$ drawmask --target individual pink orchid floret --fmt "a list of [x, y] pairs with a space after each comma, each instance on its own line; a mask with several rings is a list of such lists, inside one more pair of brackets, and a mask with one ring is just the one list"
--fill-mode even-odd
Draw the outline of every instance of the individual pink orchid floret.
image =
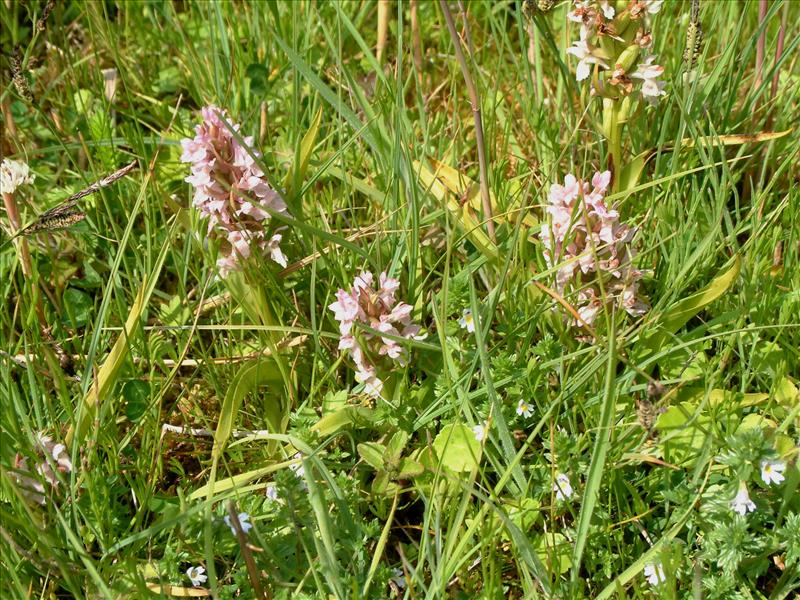
[[[340, 336], [339, 349], [348, 351], [356, 367], [356, 381], [365, 384], [365, 392], [374, 396], [380, 396], [384, 384], [377, 374], [377, 367], [383, 356], [402, 366], [406, 364], [407, 350], [394, 338], [421, 339], [419, 326], [411, 322], [412, 305], [396, 301], [395, 294], [399, 287], [399, 281], [381, 273], [379, 277], [379, 288], [374, 288], [374, 278], [371, 272], [363, 272], [355, 278], [350, 292], [340, 289], [336, 293], [337, 300], [329, 306], [339, 324]], [[353, 327], [357, 322], [366, 328], [356, 332]]]
[[549, 196], [550, 203], [546, 210], [551, 217], [551, 222], [542, 226], [540, 238], [545, 249], [545, 259], [549, 266], [558, 265], [556, 276], [556, 288], [560, 293], [573, 292], [577, 294], [577, 312], [582, 322], [591, 325], [604, 306], [597, 278], [602, 279], [606, 296], [631, 315], [640, 316], [648, 310], [648, 304], [638, 296], [638, 282], [645, 273], [632, 267], [632, 262], [635, 252], [631, 245], [636, 230], [619, 221], [619, 212], [606, 204], [605, 196], [611, 183], [611, 173], [606, 171], [594, 174], [590, 184], [579, 180], [569, 173], [565, 178], [564, 185], [552, 184]]
[[653, 63], [655, 56], [650, 55], [638, 64], [636, 70], [631, 73], [630, 77], [634, 79], [640, 79], [642, 83], [641, 93], [651, 104], [655, 103], [659, 97], [666, 94], [664, 90], [665, 82], [656, 79], [664, 72], [664, 67]]
[[226, 122], [226, 111], [213, 106], [206, 106], [201, 111], [203, 121], [195, 127], [195, 138], [181, 140], [182, 149], [181, 162], [191, 163], [191, 174], [185, 180], [195, 188], [193, 204], [209, 222], [208, 232], [222, 240], [217, 266], [223, 278], [240, 266], [240, 260], [251, 256], [254, 246], [262, 254], [268, 254], [276, 262], [285, 268], [287, 260], [280, 248], [281, 234], [267, 237], [266, 228], [271, 218], [270, 211], [286, 214], [286, 205], [275, 190], [271, 188], [255, 160], [262, 155], [252, 149], [253, 137], [242, 137], [243, 145], [232, 133], [240, 131], [240, 125]]
[[588, 78], [591, 73], [591, 65], [595, 64], [607, 69], [609, 68], [600, 50], [592, 46], [587, 40], [582, 38], [578, 41], [574, 42], [573, 46], [567, 49], [567, 53], [571, 54], [579, 60], [576, 70], [576, 81], [582, 81]]

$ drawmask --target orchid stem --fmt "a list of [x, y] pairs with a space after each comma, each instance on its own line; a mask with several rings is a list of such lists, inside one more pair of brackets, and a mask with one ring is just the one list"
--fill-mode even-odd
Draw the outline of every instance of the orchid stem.
[[612, 192], [618, 191], [619, 183], [619, 175], [622, 163], [621, 158], [621, 132], [622, 124], [619, 119], [620, 115], [619, 111], [620, 107], [619, 102], [613, 99], [604, 99], [603, 122], [603, 132], [608, 141], [609, 149], [609, 163], [608, 167], [612, 175]]

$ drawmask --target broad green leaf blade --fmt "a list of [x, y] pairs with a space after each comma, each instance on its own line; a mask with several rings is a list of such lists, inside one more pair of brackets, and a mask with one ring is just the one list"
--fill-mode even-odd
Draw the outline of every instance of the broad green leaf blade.
[[389, 460], [398, 461], [410, 437], [406, 431], [399, 430], [392, 436], [387, 445], [387, 456]]
[[474, 434], [470, 428], [463, 424], [455, 423], [444, 427], [434, 440], [433, 447], [442, 465], [452, 471], [459, 472], [469, 472], [478, 465], [481, 453], [481, 447]]
[[608, 342], [604, 392], [599, 421], [584, 493], [576, 529], [575, 544], [572, 556], [570, 582], [574, 593], [577, 589], [582, 556], [588, 540], [589, 531], [601, 484], [604, 477], [604, 470], [607, 453], [611, 443], [611, 436], [616, 404], [616, 389], [615, 385], [617, 360], [616, 351], [616, 333], [612, 324]]
[[[322, 108], [317, 111], [308, 130], [303, 137], [297, 149], [294, 166], [292, 170], [287, 174], [285, 184], [287, 197], [293, 198], [301, 186], [308, 168], [311, 157], [319, 131], [323, 113]], [[296, 202], [296, 207], [301, 208], [301, 202]]]
[[140, 317], [146, 302], [147, 279], [145, 279], [142, 284], [130, 310], [123, 329], [113, 346], [111, 351], [98, 372], [94, 384], [90, 387], [79, 408], [79, 418], [75, 427], [70, 429], [66, 437], [67, 444], [71, 444], [74, 437], [80, 442], [86, 434], [89, 426], [96, 417], [99, 398], [107, 398], [117, 380], [118, 375], [128, 353], [129, 341], [138, 327]]
[[386, 451], [386, 447], [381, 444], [373, 442], [364, 443], [358, 444], [357, 448], [358, 452], [362, 459], [375, 469], [378, 470], [383, 469], [384, 465], [384, 461], [383, 456]]
[[657, 318], [656, 322], [648, 326], [648, 333], [636, 343], [634, 353], [638, 360], [641, 361], [658, 352], [670, 339], [675, 332], [705, 307], [723, 295], [731, 286], [739, 274], [742, 259], [737, 255], [734, 261], [734, 265], [727, 271], [713, 280], [704, 288], [694, 294], [675, 303], [661, 315]]
[[423, 188], [429, 191], [440, 203], [448, 209], [459, 228], [474, 245], [488, 258], [496, 259], [500, 256], [496, 246], [483, 231], [477, 218], [473, 215], [471, 207], [466, 204], [461, 207], [456, 196], [452, 193], [448, 189], [435, 173], [431, 172], [424, 164], [414, 161], [414, 169], [418, 174]]
[[[239, 370], [231, 383], [222, 405], [218, 423], [214, 438], [214, 445], [212, 451], [212, 458], [218, 459], [232, 432], [235, 419], [245, 395], [254, 390], [259, 386], [268, 383], [280, 386], [282, 381], [281, 374], [273, 360], [260, 360], [255, 362], [246, 364]], [[273, 433], [281, 433], [281, 426], [284, 415], [284, 408], [278, 399], [264, 415]]]
[[371, 423], [374, 417], [374, 411], [370, 408], [359, 406], [349, 406], [342, 409], [324, 416], [315, 424], [310, 428], [322, 436], [327, 436], [348, 425]]
[[[790, 134], [793, 130], [789, 129], [781, 132], [764, 132], [756, 134], [733, 134], [717, 136], [706, 136], [695, 138], [683, 138], [677, 146], [683, 151], [697, 147], [734, 146], [749, 143], [757, 143], [775, 140]], [[620, 170], [618, 185], [618, 190], [614, 197], [623, 199], [637, 186], [644, 168], [658, 153], [659, 148], [651, 148], [637, 155]], [[661, 148], [661, 152], [669, 152], [675, 149], [671, 147]]]

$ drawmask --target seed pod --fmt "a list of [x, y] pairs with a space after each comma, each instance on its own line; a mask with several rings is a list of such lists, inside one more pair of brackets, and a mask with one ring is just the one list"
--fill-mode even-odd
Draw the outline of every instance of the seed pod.
[[19, 46], [16, 46], [11, 55], [9, 61], [12, 79], [13, 84], [20, 96], [28, 102], [33, 102], [33, 95], [27, 81], [22, 72], [22, 65], [23, 55]]
[[55, 5], [55, 0], [48, 0], [43, 9], [42, 13], [40, 17], [36, 23], [36, 30], [40, 32], [44, 31], [46, 25], [46, 21], [53, 9]]
[[524, 0], [522, 7], [523, 13], [530, 17], [534, 15], [536, 11], [544, 13], [549, 11], [555, 5], [555, 0]]
[[615, 63], [616, 67], [627, 73], [636, 62], [640, 53], [639, 45], [633, 44], [629, 46], [620, 54]]
[[74, 206], [58, 207], [42, 214], [37, 220], [24, 230], [23, 234], [26, 235], [42, 231], [53, 231], [66, 228], [85, 219], [86, 214], [78, 208]]

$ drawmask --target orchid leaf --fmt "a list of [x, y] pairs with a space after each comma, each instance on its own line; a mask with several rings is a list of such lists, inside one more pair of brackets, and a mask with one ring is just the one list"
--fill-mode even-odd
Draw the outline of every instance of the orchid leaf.
[[723, 295], [731, 286], [738, 276], [742, 259], [737, 256], [732, 267], [717, 277], [701, 290], [675, 303], [660, 315], [656, 316], [656, 321], [648, 327], [649, 334], [647, 334], [638, 341], [635, 348], [635, 355], [641, 361], [659, 352], [677, 331], [681, 327], [704, 308]]
[[[277, 386], [282, 386], [282, 378], [273, 360], [261, 360], [244, 365], [236, 374], [225, 396], [220, 412], [220, 416], [214, 438], [214, 444], [211, 457], [218, 458], [229, 438], [232, 432], [236, 416], [245, 396], [260, 386], [268, 383]], [[267, 396], [269, 400], [269, 409], [263, 413], [273, 433], [281, 433], [282, 426], [284, 419], [284, 409], [279, 395]]]

